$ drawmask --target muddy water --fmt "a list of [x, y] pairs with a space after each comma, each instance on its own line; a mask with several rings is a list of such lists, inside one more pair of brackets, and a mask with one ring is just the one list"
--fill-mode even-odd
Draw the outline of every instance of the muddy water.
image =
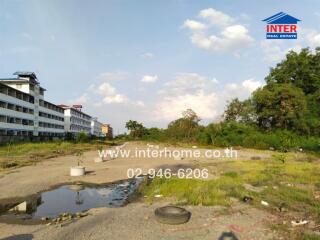
[[115, 184], [111, 184], [103, 186], [67, 185], [61, 186], [57, 188], [40, 194], [18, 204], [9, 210], [5, 215], [27, 215], [32, 219], [40, 219], [44, 217], [49, 218], [54, 218], [65, 212], [73, 214], [94, 208], [103, 207], [120, 207], [124, 205], [129, 197], [143, 180], [143, 177], [134, 179]]

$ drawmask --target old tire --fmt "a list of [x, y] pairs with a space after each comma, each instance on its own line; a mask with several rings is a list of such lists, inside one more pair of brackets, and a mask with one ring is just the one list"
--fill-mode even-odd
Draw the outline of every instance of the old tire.
[[157, 221], [161, 223], [168, 224], [182, 224], [188, 222], [191, 216], [191, 213], [185, 209], [180, 207], [172, 206], [164, 206], [166, 207], [161, 207], [156, 209], [155, 212], [155, 216]]

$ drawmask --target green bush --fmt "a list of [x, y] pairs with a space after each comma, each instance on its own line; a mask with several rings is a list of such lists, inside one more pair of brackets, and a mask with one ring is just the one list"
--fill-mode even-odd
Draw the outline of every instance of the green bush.
[[212, 143], [216, 146], [226, 147], [227, 146], [241, 146], [250, 148], [267, 149], [271, 147], [280, 150], [296, 150], [300, 148], [305, 150], [316, 151], [320, 151], [320, 138], [316, 137], [304, 136], [291, 132], [287, 130], [279, 130], [272, 132], [266, 132], [253, 125], [235, 122], [223, 122], [218, 124], [211, 124], [207, 126], [203, 132], [199, 133], [198, 141], [201, 143]]
[[[164, 129], [153, 128], [145, 129], [144, 135], [138, 139], [142, 140], [175, 143], [178, 142], [184, 142], [205, 145], [212, 145], [220, 147], [236, 146], [240, 146], [248, 148], [266, 149], [273, 148], [281, 151], [301, 149], [311, 151], [320, 151], [320, 137], [302, 135], [286, 130], [282, 130], [266, 131], [261, 129], [255, 124], [242, 123], [234, 121], [224, 121], [224, 122], [213, 124], [213, 123], [206, 126], [197, 126], [192, 129], [188, 138], [185, 137], [185, 133], [180, 128], [179, 132], [176, 128]], [[132, 140], [129, 135], [123, 135], [122, 137], [126, 140]]]
[[76, 139], [75, 137], [76, 142], [82, 142], [80, 143], [87, 142], [89, 139], [89, 135], [86, 133], [84, 132], [80, 132], [76, 134]]

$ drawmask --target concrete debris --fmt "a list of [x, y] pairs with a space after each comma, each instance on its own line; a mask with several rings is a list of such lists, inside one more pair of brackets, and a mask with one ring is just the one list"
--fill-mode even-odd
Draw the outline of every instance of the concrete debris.
[[[79, 219], [83, 217], [88, 216], [88, 213], [84, 212], [77, 212], [76, 214], [64, 213], [60, 214], [57, 218], [51, 219], [53, 220], [45, 225], [49, 226], [52, 225], [52, 224], [64, 226], [65, 224], [63, 223], [68, 223], [72, 222], [73, 219]], [[49, 220], [49, 218], [46, 219]]]
[[304, 225], [308, 224], [309, 221], [305, 220], [300, 220], [298, 221], [291, 221], [291, 223], [293, 227], [298, 226]]

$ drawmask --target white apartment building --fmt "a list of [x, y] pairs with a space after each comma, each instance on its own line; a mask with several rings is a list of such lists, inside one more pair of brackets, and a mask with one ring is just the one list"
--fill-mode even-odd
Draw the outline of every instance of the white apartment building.
[[105, 136], [102, 132], [102, 123], [97, 120], [99, 119], [95, 118], [92, 118], [91, 123], [91, 135], [98, 137], [102, 137]]
[[12, 78], [0, 79], [0, 135], [11, 136], [48, 136], [59, 137], [64, 136], [64, 109], [56, 105], [44, 100], [44, 93], [45, 89], [41, 87], [35, 74], [31, 72], [17, 72], [13, 74], [18, 77]]
[[90, 135], [91, 131], [91, 122], [92, 118], [90, 115], [86, 114], [81, 111], [82, 106], [78, 105], [70, 106], [62, 105], [58, 105], [64, 109], [64, 120], [65, 124], [64, 129], [66, 133], [77, 134], [75, 133], [84, 132]]

